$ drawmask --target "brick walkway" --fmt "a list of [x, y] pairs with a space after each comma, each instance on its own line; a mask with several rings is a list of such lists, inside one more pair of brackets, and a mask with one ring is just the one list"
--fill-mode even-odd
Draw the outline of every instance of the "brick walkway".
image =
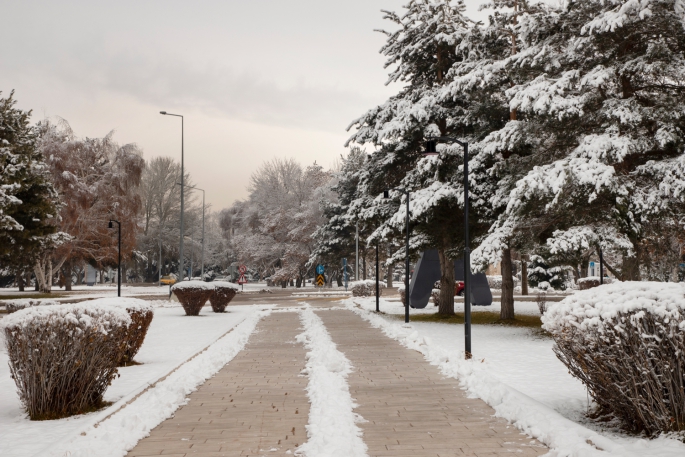
[[275, 313], [261, 320], [245, 348], [216, 375], [189, 396], [190, 402], [176, 411], [175, 415], [158, 426], [129, 453], [128, 457], [139, 457], [152, 455], [217, 457], [222, 456], [286, 456], [306, 440], [305, 426], [308, 421], [309, 405], [305, 390], [308, 380], [299, 374], [305, 367], [305, 348], [293, 339], [302, 331], [297, 313]]
[[[360, 424], [371, 456], [479, 456], [536, 456], [544, 454], [547, 450], [502, 420], [493, 417], [494, 411], [481, 400], [466, 398], [456, 380], [445, 378], [418, 353], [404, 348], [369, 325], [358, 316], [346, 310], [323, 310], [318, 313], [338, 347], [356, 367], [348, 379], [352, 396], [360, 406], [355, 410], [369, 422]], [[225, 456], [291, 456], [296, 447], [306, 440], [305, 426], [308, 421], [309, 405], [305, 390], [308, 380], [300, 374], [305, 365], [305, 348], [293, 340], [302, 329], [296, 312], [275, 312], [261, 321], [246, 347], [239, 355], [189, 397], [189, 403], [178, 410], [174, 416], [158, 426], [129, 453], [129, 457], [157, 455], [214, 457]], [[324, 301], [313, 304], [315, 308], [332, 305]]]
[[360, 424], [371, 456], [440, 456], [501, 456], [514, 454], [518, 456], [536, 456], [544, 454], [548, 451], [501, 419], [493, 417], [494, 411], [481, 400], [467, 398], [456, 380], [442, 376], [436, 367], [428, 364], [420, 353], [406, 349], [349, 311], [323, 311], [317, 313], [323, 321], [338, 349], [346, 355], [356, 369], [348, 378], [351, 395], [360, 406], [355, 410], [369, 422]]

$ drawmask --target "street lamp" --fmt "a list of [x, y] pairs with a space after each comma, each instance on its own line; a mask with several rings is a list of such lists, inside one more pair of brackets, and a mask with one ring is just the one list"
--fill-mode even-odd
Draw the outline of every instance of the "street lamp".
[[376, 312], [379, 312], [379, 258], [379, 243], [377, 239], [376, 244]]
[[469, 229], [468, 223], [469, 201], [468, 164], [468, 142], [464, 142], [450, 137], [435, 137], [427, 139], [425, 146], [425, 154], [429, 155], [433, 155], [437, 154], [436, 145], [438, 141], [449, 143], [456, 143], [463, 147], [464, 153], [464, 178], [463, 182], [464, 188], [464, 238], [465, 242], [464, 255], [464, 285], [465, 321], [465, 355], [466, 359], [472, 358], [471, 345], [471, 304], [470, 285], [471, 279]]
[[[201, 266], [201, 277], [205, 276], [204, 275], [204, 262], [205, 240], [205, 190], [198, 188], [195, 186], [190, 186], [186, 185], [185, 187], [198, 190], [203, 192], [203, 206], [202, 229], [202, 243]], [[180, 182], [176, 184], [184, 187]], [[192, 276], [192, 270], [191, 273]]]
[[[409, 211], [410, 191], [402, 188], [396, 188], [392, 190], [398, 190], [406, 195], [406, 233], [405, 256], [405, 323], [409, 323], [410, 292], [409, 294], [409, 274], [410, 270], [409, 263]], [[384, 190], [384, 198], [389, 199], [389, 190]]]
[[172, 116], [181, 118], [182, 128], [182, 147], [181, 170], [181, 193], [180, 226], [180, 239], [179, 262], [179, 267], [181, 275], [181, 281], [183, 280], [184, 274], [183, 240], [184, 236], [184, 119], [182, 115], [168, 113], [165, 111], [160, 111], [160, 114]]
[[113, 223], [116, 223], [118, 226], [118, 261], [117, 282], [117, 296], [120, 297], [121, 295], [121, 225], [119, 221], [110, 219], [108, 226], [109, 230], [113, 228]]

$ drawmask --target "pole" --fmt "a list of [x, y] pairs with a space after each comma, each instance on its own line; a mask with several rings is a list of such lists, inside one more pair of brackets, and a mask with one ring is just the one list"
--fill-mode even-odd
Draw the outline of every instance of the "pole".
[[161, 223], [160, 225], [159, 246], [159, 258], [158, 273], [158, 277], [159, 285], [161, 288], [162, 268], [162, 249], [161, 228]]
[[379, 245], [377, 241], [376, 248], [376, 312], [379, 312]]
[[355, 280], [358, 281], [359, 279], [359, 259], [358, 261], [359, 253], [359, 234], [358, 221], [356, 224], [356, 243], [355, 264]]
[[469, 225], [469, 193], [468, 170], [468, 143], [463, 143], [464, 153], [464, 237], [465, 241], [464, 258], [464, 278], [465, 288], [464, 292], [465, 314], [465, 358], [470, 360], [472, 356], [471, 341], [471, 297], [470, 293], [471, 279], [470, 256]]
[[202, 230], [202, 243], [201, 266], [201, 277], [204, 281], [204, 263], [205, 241], [205, 192], [203, 189], [203, 207]]
[[343, 271], [344, 279], [345, 289], [347, 292], [348, 286], [348, 279], [347, 264], [347, 260], [345, 257], [343, 260], [343, 267], [344, 273]]
[[604, 268], [603, 267], [603, 254], [601, 248], [599, 248], [600, 269], [600, 285], [603, 285]]
[[181, 192], [180, 199], [181, 197], [180, 218], [180, 240], [179, 263], [179, 267], [181, 274], [180, 282], [181, 280], [182, 282], [185, 274], [184, 265], [184, 187], [185, 189], [184, 180], [184, 120], [183, 116], [180, 116], [182, 121], [182, 149], [181, 172]]
[[409, 287], [409, 272], [410, 268], [409, 263], [409, 206], [410, 192], [406, 190], [406, 232], [405, 261], [405, 295], [406, 299], [405, 308], [405, 323], [409, 323], [410, 292]]
[[117, 287], [118, 297], [121, 297], [121, 226], [120, 222], [117, 222], [118, 226], [118, 279], [117, 283], [118, 281]]

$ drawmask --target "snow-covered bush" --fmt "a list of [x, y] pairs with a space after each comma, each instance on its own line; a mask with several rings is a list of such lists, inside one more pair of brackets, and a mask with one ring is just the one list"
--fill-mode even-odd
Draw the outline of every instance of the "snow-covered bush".
[[564, 268], [559, 266], [551, 267], [548, 265], [544, 258], [538, 255], [531, 255], [530, 262], [528, 266], [527, 280], [529, 285], [533, 288], [544, 290], [554, 289], [559, 290], [565, 290], [566, 286]]
[[132, 320], [124, 308], [105, 305], [85, 303], [58, 306], [32, 307], [17, 312], [3, 319], [1, 325], [9, 358], [10, 372], [17, 386], [21, 401], [32, 420], [54, 419], [87, 412], [101, 406], [103, 394], [117, 374], [117, 364], [126, 348], [125, 335]]
[[129, 365], [142, 346], [151, 323], [154, 316], [153, 307], [147, 302], [143, 300], [127, 297], [125, 298], [117, 297], [107, 298], [98, 299], [85, 303], [90, 306], [97, 305], [108, 305], [120, 307], [125, 309], [131, 318], [131, 324], [128, 326], [125, 337], [126, 347], [122, 356], [118, 362], [118, 366], [125, 366]]
[[14, 300], [9, 300], [3, 301], [3, 305], [4, 304], [8, 313], [13, 313], [20, 310], [30, 307], [38, 306], [59, 305], [60, 303], [54, 300], [25, 299], [16, 299]]
[[434, 288], [435, 289], [432, 289], [431, 296], [433, 299], [435, 307], [440, 305], [440, 294], [441, 290], [438, 288]]
[[[353, 296], [357, 297], [364, 296], [375, 296], [376, 286], [376, 280], [362, 280], [350, 283], [351, 290]], [[382, 295], [382, 289], [383, 288], [379, 287], [379, 295]]]
[[580, 278], [577, 283], [580, 290], [585, 290], [600, 286], [600, 278], [598, 277], [592, 276], [594, 277], [590, 277]]
[[171, 291], [179, 300], [188, 316], [197, 316], [202, 308], [214, 293], [214, 283], [209, 283], [201, 281], [183, 281], [173, 285]]
[[213, 283], [215, 288], [213, 293], [210, 298], [210, 303], [214, 312], [220, 313], [224, 312], [226, 307], [235, 296], [239, 290], [237, 285], [229, 282], [217, 281]]
[[[488, 283], [491, 289], [502, 289], [502, 276], [500, 275], [488, 275], [487, 278]], [[517, 279], [519, 278], [513, 277], [514, 286], [515, 288], [520, 281]]]
[[551, 333], [556, 343], [554, 349], [557, 356], [568, 368], [572, 374], [583, 382], [602, 412], [610, 412], [629, 429], [653, 434], [668, 431], [685, 430], [685, 305], [685, 288], [679, 283], [623, 282], [579, 292], [550, 307], [542, 318], [544, 329]]

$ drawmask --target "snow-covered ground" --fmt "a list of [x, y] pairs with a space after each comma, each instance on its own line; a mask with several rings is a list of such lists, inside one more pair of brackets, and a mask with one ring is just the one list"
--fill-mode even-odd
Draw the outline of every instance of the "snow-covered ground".
[[[428, 361], [437, 366], [447, 375], [459, 379], [470, 395], [481, 398], [493, 407], [498, 415], [514, 423], [521, 429], [549, 446], [555, 456], [680, 457], [685, 456], [685, 444], [675, 439], [663, 438], [648, 440], [628, 436], [620, 431], [591, 422], [585, 416], [588, 406], [588, 396], [583, 384], [569, 374], [565, 366], [557, 359], [552, 350], [553, 341], [528, 329], [497, 326], [473, 325], [472, 330], [472, 350], [475, 358], [471, 361], [464, 361], [464, 325], [416, 322], [407, 325], [393, 316], [385, 316], [370, 312], [375, 310], [375, 297], [346, 299], [345, 305], [406, 346], [422, 353]], [[404, 309], [399, 301], [381, 299], [380, 310], [389, 314], [404, 314]], [[515, 306], [518, 313], [539, 314], [535, 302], [517, 302]], [[424, 310], [410, 310], [414, 314], [429, 314], [437, 311], [430, 303]], [[499, 311], [499, 304], [495, 303], [489, 307], [473, 307], [475, 313], [484, 310]]]
[[[143, 392], [157, 391], [152, 408], [144, 408], [147, 416], [138, 414], [124, 426], [114, 427], [114, 432], [129, 436], [128, 442], [138, 434], [133, 443], [144, 436], [157, 423], [150, 425], [149, 421], [160, 422], [179, 406], [187, 394], [231, 359], [244, 345], [247, 338], [254, 328], [261, 310], [269, 306], [232, 306], [229, 313], [213, 313], [209, 307], [205, 307], [199, 317], [187, 317], [180, 305], [164, 301], [156, 301], [154, 317], [145, 341], [135, 360], [143, 365], [120, 368], [120, 377], [114, 381], [105, 394], [105, 401], [113, 402], [112, 406], [97, 412], [60, 420], [46, 421], [30, 421], [22, 410], [14, 382], [10, 377], [7, 357], [4, 341], [0, 346], [0, 456], [25, 457], [48, 455], [48, 451], [53, 453], [60, 449], [69, 454], [57, 454], [75, 456], [84, 446], [71, 443], [75, 438], [84, 441], [82, 433], [93, 429], [94, 424], [101, 423], [97, 430], [102, 430], [104, 425], [135, 410], [134, 405], [142, 401], [144, 395], [138, 396]], [[127, 439], [112, 440], [101, 436], [101, 449], [107, 448], [113, 451], [127, 444]], [[199, 356], [192, 358], [209, 346], [213, 351], [218, 339], [227, 347], [218, 356], [206, 351]], [[183, 377], [183, 370], [188, 371], [189, 363], [200, 364]], [[108, 455], [124, 455], [123, 448], [119, 450]], [[233, 335], [241, 325], [246, 328], [239, 334]], [[156, 384], [172, 372], [175, 374]], [[133, 405], [123, 406], [135, 398]], [[142, 416], [147, 417], [148, 423], [140, 420]], [[93, 455], [106, 455], [104, 451]], [[113, 414], [112, 418], [101, 422]], [[161, 390], [167, 393], [160, 396]], [[203, 362], [203, 357], [210, 360]]]
[[[380, 307], [380, 311], [387, 314], [398, 315], [405, 315], [404, 307], [399, 296], [392, 296], [387, 298], [381, 297]], [[530, 315], [539, 315], [539, 311], [537, 303], [533, 301], [515, 301], [515, 309], [516, 313]], [[472, 312], [494, 312], [499, 313], [501, 309], [499, 298], [495, 298], [491, 306], [472, 306]], [[437, 310], [432, 299], [424, 309], [416, 309], [410, 308], [410, 316], [414, 314], [435, 314]], [[375, 311], [375, 297], [371, 297], [358, 302], [366, 309]], [[464, 307], [463, 302], [455, 302], [455, 312], [464, 312]]]

